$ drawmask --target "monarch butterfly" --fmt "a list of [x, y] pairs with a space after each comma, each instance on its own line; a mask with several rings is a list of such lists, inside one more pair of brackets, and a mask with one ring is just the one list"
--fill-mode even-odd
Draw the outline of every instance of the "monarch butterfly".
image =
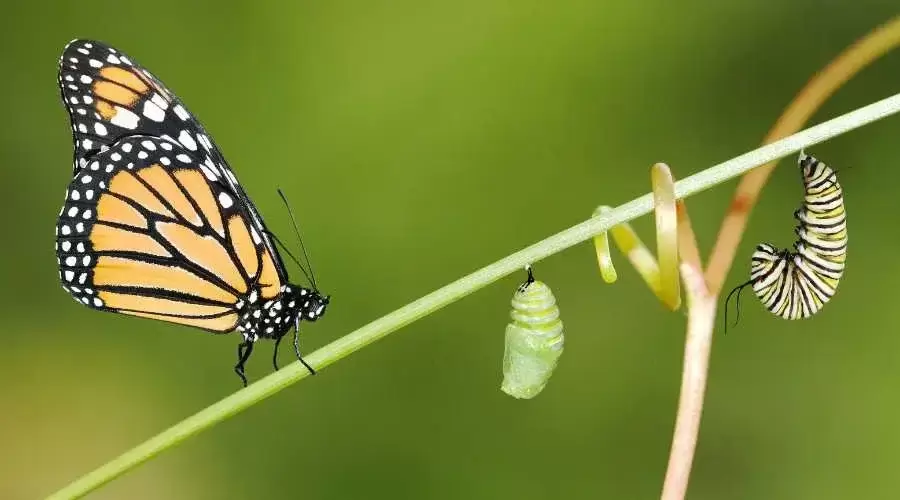
[[752, 285], [753, 291], [769, 311], [785, 319], [793, 320], [810, 317], [818, 312], [833, 296], [844, 271], [848, 238], [843, 193], [835, 172], [815, 158], [801, 151], [798, 161], [805, 191], [804, 205], [793, 213], [798, 223], [795, 232], [800, 238], [793, 244], [794, 250], [779, 249], [767, 243], [759, 244], [751, 258], [751, 273], [749, 281], [733, 289], [726, 300], [726, 305], [732, 294], [738, 292], [738, 306], [740, 299], [740, 292], [746, 285]]
[[543, 390], [554, 370], [563, 351], [564, 343], [563, 324], [559, 318], [559, 312], [554, 295], [548, 286], [542, 282], [535, 280], [530, 264], [526, 269], [528, 273], [527, 280], [517, 288], [512, 301], [511, 322], [507, 325], [505, 335], [505, 349], [503, 361], [503, 379], [501, 387], [502, 391], [516, 398], [525, 399], [533, 398]]
[[311, 373], [315, 372], [300, 356], [298, 342], [299, 321], [315, 321], [325, 313], [330, 297], [319, 292], [311, 276], [311, 288], [291, 284], [272, 235], [213, 140], [182, 102], [157, 78], [125, 54], [99, 41], [75, 39], [64, 48], [59, 64], [58, 80], [73, 132], [73, 176], [56, 227], [56, 247], [61, 285], [77, 301], [94, 309], [183, 324], [216, 333], [242, 332], [235, 371], [246, 387], [244, 365], [260, 337], [275, 340], [275, 357], [282, 337], [293, 327], [295, 353]]

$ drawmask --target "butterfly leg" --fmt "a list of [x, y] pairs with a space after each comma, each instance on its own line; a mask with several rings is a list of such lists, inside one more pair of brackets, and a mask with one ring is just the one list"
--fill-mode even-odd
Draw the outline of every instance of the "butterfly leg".
[[275, 371], [279, 371], [278, 360], [278, 351], [279, 345], [282, 339], [283, 339], [283, 335], [278, 337], [275, 341], [274, 349], [273, 354], [273, 364]]
[[293, 342], [295, 353], [299, 361], [307, 368], [311, 375], [315, 375], [316, 371], [308, 364], [305, 361], [302, 357], [300, 353], [299, 344], [299, 329], [295, 327]]
[[238, 345], [238, 362], [234, 368], [235, 373], [241, 378], [244, 387], [247, 387], [247, 380], [244, 371], [244, 365], [252, 352], [254, 344], [251, 340], [246, 340]]

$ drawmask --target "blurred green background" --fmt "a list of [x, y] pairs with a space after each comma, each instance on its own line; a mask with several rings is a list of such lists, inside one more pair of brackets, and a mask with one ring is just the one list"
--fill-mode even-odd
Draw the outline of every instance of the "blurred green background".
[[[273, 230], [289, 237], [289, 220], [274, 190], [285, 188], [299, 217], [320, 284], [334, 299], [324, 320], [306, 328], [302, 346], [308, 352], [448, 282], [585, 218], [599, 204], [617, 205], [649, 190], [649, 165], [666, 160], [680, 178], [753, 148], [805, 81], [847, 45], [896, 13], [896, 2], [736, 1], [550, 2], [489, 0], [364, 2], [159, 2], [10, 3], [0, 38], [3, 48], [0, 208], [6, 228], [0, 258], [5, 335], [0, 350], [0, 499], [39, 498], [238, 388], [232, 368], [238, 336], [211, 336], [190, 328], [91, 311], [74, 303], [58, 285], [52, 230], [71, 172], [70, 130], [56, 87], [56, 63], [64, 44], [77, 36], [109, 41], [152, 70], [185, 100], [214, 136]], [[533, 401], [516, 401], [499, 391], [504, 329], [517, 274], [443, 309], [149, 462], [92, 495], [97, 499], [388, 498], [447, 499], [658, 498], [669, 448], [682, 361], [683, 315], [666, 312], [618, 252], [619, 284], [602, 284], [590, 245], [581, 245], [537, 264], [537, 276], [554, 288], [567, 324], [567, 349], [548, 388]], [[788, 499], [897, 498], [900, 454], [900, 338], [897, 334], [898, 204], [900, 118], [890, 118], [814, 148], [811, 152], [840, 169], [851, 221], [849, 267], [835, 300], [809, 321], [786, 322], [767, 313], [746, 293], [742, 323], [714, 346], [707, 404], [689, 497], [693, 499]], [[789, 246], [801, 190], [796, 171], [784, 163], [763, 193], [727, 285], [745, 281], [749, 255], [759, 240]], [[893, 53], [862, 73], [826, 104], [814, 123], [900, 91], [900, 53]], [[734, 187], [734, 181], [688, 200], [702, 250], [706, 256]], [[247, 367], [252, 381], [270, 373], [271, 343], [264, 343]], [[635, 223], [649, 242], [653, 240], [649, 217]]]

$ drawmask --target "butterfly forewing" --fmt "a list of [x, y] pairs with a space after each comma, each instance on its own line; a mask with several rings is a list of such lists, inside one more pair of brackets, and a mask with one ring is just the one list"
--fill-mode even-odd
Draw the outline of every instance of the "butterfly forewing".
[[122, 138], [134, 135], [147, 135], [169, 140], [185, 149], [185, 153], [196, 159], [206, 175], [213, 177], [227, 187], [239, 210], [246, 212], [252, 227], [272, 255], [281, 281], [287, 281], [284, 265], [260, 215], [239, 182], [210, 135], [176, 95], [163, 84], [161, 80], [129, 56], [114, 48], [96, 40], [74, 40], [67, 45], [60, 60], [59, 81], [62, 97], [70, 116], [73, 131], [75, 172], [89, 164], [89, 159], [99, 151], [110, 147]]

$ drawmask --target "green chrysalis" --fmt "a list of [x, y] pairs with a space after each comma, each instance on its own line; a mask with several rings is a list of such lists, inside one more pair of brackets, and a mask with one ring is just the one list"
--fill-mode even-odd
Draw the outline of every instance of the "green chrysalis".
[[526, 268], [529, 278], [517, 289], [512, 300], [511, 322], [506, 326], [502, 390], [511, 396], [522, 399], [530, 399], [540, 393], [547, 383], [563, 351], [564, 343], [563, 325], [559, 318], [559, 310], [556, 304], [556, 300], [549, 287], [541, 281], [535, 281], [530, 264]]

